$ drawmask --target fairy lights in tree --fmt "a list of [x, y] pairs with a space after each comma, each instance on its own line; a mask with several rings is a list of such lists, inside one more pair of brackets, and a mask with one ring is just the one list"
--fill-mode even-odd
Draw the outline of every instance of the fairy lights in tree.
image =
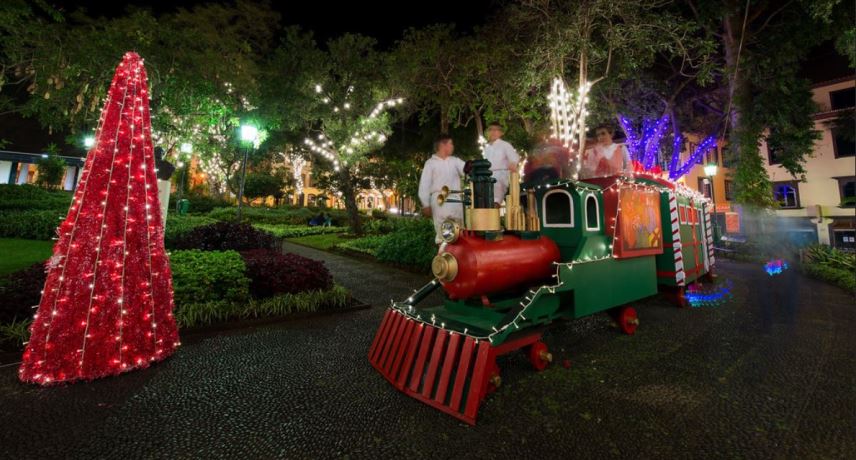
[[567, 89], [563, 80], [559, 78], [554, 78], [548, 100], [551, 111], [551, 137], [558, 140], [576, 156], [573, 178], [577, 180], [582, 164], [579, 144], [585, 136], [585, 119], [588, 113], [586, 107], [589, 101], [588, 94], [591, 88], [591, 84], [583, 81], [575, 94], [571, 94]]
[[[669, 116], [665, 115], [656, 121], [648, 119], [643, 122], [641, 132], [637, 132], [632, 123], [625, 117], [619, 114], [619, 122], [627, 138], [626, 146], [633, 160], [640, 163], [644, 170], [651, 170], [657, 166], [660, 154], [662, 140], [666, 133], [669, 122]], [[680, 132], [673, 132], [672, 154], [669, 164], [669, 179], [676, 180], [688, 173], [709, 150], [715, 149], [717, 145], [715, 136], [708, 136], [696, 147], [684, 163], [680, 164], [683, 142], [683, 138]]]
[[305, 158], [299, 154], [295, 153], [283, 153], [282, 155], [291, 167], [293, 177], [295, 184], [295, 191], [298, 196], [302, 194], [304, 185], [302, 173], [307, 163]]
[[45, 385], [60, 382], [97, 378], [147, 366], [170, 355], [179, 344], [174, 314], [170, 267], [163, 243], [163, 229], [157, 193], [146, 74], [142, 59], [135, 53], [126, 53], [117, 68], [100, 118], [94, 147], [87, 156], [80, 183], [66, 217], [58, 229], [58, 239], [47, 267], [48, 273], [42, 297], [31, 328], [31, 337], [24, 353], [19, 375], [20, 380]]

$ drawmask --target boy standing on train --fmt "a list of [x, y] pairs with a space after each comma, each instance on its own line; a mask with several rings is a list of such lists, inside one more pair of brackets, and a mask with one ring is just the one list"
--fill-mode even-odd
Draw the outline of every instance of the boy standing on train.
[[[463, 210], [461, 205], [438, 205], [437, 196], [445, 185], [450, 190], [461, 190], [461, 178], [464, 173], [465, 162], [457, 157], [453, 156], [454, 146], [451, 136], [443, 133], [434, 140], [434, 155], [426, 161], [419, 183], [418, 195], [423, 207], [421, 212], [424, 216], [433, 218], [435, 230], [435, 241], [438, 245], [442, 240], [440, 230], [442, 223], [448, 219], [453, 219], [459, 222], [463, 221]], [[457, 194], [450, 194], [450, 198], [457, 198]]]
[[498, 123], [494, 122], [489, 124], [487, 132], [488, 144], [484, 151], [485, 158], [489, 160], [491, 164], [492, 175], [495, 180], [494, 187], [494, 196], [495, 206], [498, 208], [505, 198], [509, 187], [509, 179], [511, 171], [517, 171], [520, 156], [512, 146], [512, 145], [502, 139], [504, 133], [502, 128]]

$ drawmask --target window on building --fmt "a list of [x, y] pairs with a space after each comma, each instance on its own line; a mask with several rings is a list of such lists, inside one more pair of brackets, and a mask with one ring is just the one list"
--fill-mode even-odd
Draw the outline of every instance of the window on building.
[[841, 206], [856, 206], [856, 176], [851, 176], [847, 177], [840, 177], [836, 178], [839, 186], [840, 200]]
[[851, 108], [856, 106], [856, 87], [855, 87], [829, 92], [830, 102], [831, 110], [837, 110]]
[[586, 230], [599, 230], [600, 228], [598, 211], [599, 209], [598, 203], [596, 197], [593, 195], [588, 195], [586, 199]]
[[554, 190], [547, 192], [543, 198], [544, 222], [544, 227], [574, 227], [572, 201], [570, 193], [564, 190]]
[[771, 145], [768, 138], [767, 144], [768, 160], [770, 165], [777, 165], [782, 163], [783, 151], [781, 147]]
[[734, 157], [733, 153], [728, 145], [726, 145], [721, 148], [720, 154], [722, 158], [722, 166], [725, 168], [736, 168], [737, 162]]
[[831, 131], [833, 142], [834, 154], [835, 158], [854, 156], [856, 156], [856, 138], [854, 138], [854, 133], [852, 129], [849, 130], [840, 128], [833, 128]]
[[698, 191], [703, 194], [707, 198], [711, 198], [711, 190], [710, 186], [711, 186], [709, 179], [705, 177], [698, 177]]
[[793, 181], [788, 181], [786, 182], [777, 182], [773, 184], [773, 190], [774, 198], [779, 204], [781, 208], [799, 208], [799, 191], [797, 182]]
[[715, 148], [709, 150], [706, 155], [707, 156], [707, 160], [706, 164], [719, 164], [719, 152], [717, 147], [713, 147]]
[[734, 186], [733, 181], [729, 180], [725, 180], [724, 182], [724, 186], [725, 200], [728, 201], [733, 201], [734, 199]]
[[839, 249], [843, 249], [852, 250], [856, 249], [856, 231], [852, 230], [833, 230], [834, 239], [833, 244], [835, 248]]

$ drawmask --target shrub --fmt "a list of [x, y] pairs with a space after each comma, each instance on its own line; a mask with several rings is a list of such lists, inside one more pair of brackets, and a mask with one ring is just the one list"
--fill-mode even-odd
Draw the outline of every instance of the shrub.
[[189, 213], [194, 214], [203, 214], [208, 213], [218, 207], [227, 207], [231, 206], [231, 203], [223, 199], [209, 196], [192, 194], [192, 193], [184, 197], [189, 200]]
[[187, 233], [194, 229], [194, 228], [217, 223], [219, 221], [203, 216], [186, 216], [168, 215], [165, 228], [165, 245], [169, 248], [173, 248], [176, 242]]
[[39, 304], [46, 277], [45, 267], [43, 263], [36, 263], [25, 269], [14, 272], [0, 279], [0, 324], [10, 323], [16, 320], [30, 320], [35, 312], [32, 307]]
[[200, 326], [231, 319], [246, 318], [254, 318], [270, 316], [280, 316], [300, 312], [309, 312], [343, 308], [350, 305], [351, 299], [349, 292], [341, 286], [335, 285], [330, 289], [322, 291], [309, 291], [296, 294], [284, 294], [266, 299], [254, 300], [239, 304], [220, 301], [216, 302], [189, 304], [176, 308], [175, 317], [180, 327], [187, 327]]
[[193, 228], [175, 238], [172, 244], [175, 249], [196, 249], [210, 251], [219, 251], [232, 250], [239, 251], [263, 248], [272, 248], [276, 246], [276, 238], [269, 233], [253, 228], [250, 224], [231, 222], [218, 222], [211, 224]]
[[246, 268], [240, 253], [233, 251], [211, 251], [190, 250], [172, 252], [170, 256], [170, 263], [172, 271], [174, 296], [176, 305], [184, 305], [219, 301], [236, 302], [245, 301], [249, 296], [249, 287], [250, 281], [246, 276]]
[[852, 271], [856, 266], [856, 254], [848, 254], [828, 246], [819, 244], [806, 247], [804, 251], [805, 260], [810, 263], [822, 264], [833, 268]]
[[336, 245], [335, 248], [338, 249], [376, 256], [378, 248], [383, 244], [387, 237], [384, 235], [374, 235], [343, 242]]
[[294, 238], [312, 235], [326, 234], [345, 233], [348, 227], [330, 227], [298, 225], [283, 225], [261, 224], [253, 224], [254, 227], [269, 233], [278, 238]]
[[32, 320], [21, 320], [19, 321], [13, 321], [10, 323], [0, 323], [0, 349], [16, 350], [20, 350], [29, 338], [30, 332], [29, 330]]
[[431, 261], [438, 251], [434, 241], [435, 234], [433, 225], [429, 219], [414, 219], [412, 220], [403, 220], [400, 228], [385, 237], [377, 249], [377, 259], [383, 262], [406, 265], [422, 270], [430, 268]]
[[370, 213], [371, 217], [375, 219], [379, 219], [383, 220], [388, 218], [388, 216], [386, 212], [382, 210], [377, 208], [373, 208]]
[[806, 273], [810, 276], [836, 285], [846, 290], [852, 294], [856, 294], [856, 273], [852, 269], [848, 270], [836, 268], [827, 265], [816, 263], [806, 263], [803, 266]]
[[[347, 216], [345, 211], [325, 209], [323, 211], [317, 208], [304, 208], [284, 207], [278, 208], [256, 207], [257, 208], [244, 207], [242, 213], [242, 220], [254, 224], [291, 225], [307, 225], [311, 219], [321, 212], [326, 212], [331, 218], [333, 225], [343, 224], [347, 222]], [[209, 217], [219, 220], [228, 221], [233, 221], [237, 220], [237, 208], [233, 207], [227, 208], [218, 208], [208, 213]]]
[[31, 210], [15, 212], [6, 210], [8, 211], [0, 211], [0, 237], [46, 240], [50, 240], [56, 236], [56, 230], [65, 214], [65, 211], [49, 210]]
[[247, 274], [251, 280], [250, 291], [255, 298], [269, 297], [276, 294], [305, 292], [303, 291], [329, 289], [332, 285], [332, 277], [323, 262], [310, 259], [291, 253], [284, 254], [269, 250], [260, 249], [242, 252], [247, 270]]
[[42, 187], [50, 189], [57, 188], [60, 184], [64, 176], [66, 168], [66, 162], [53, 152], [46, 157], [41, 158], [37, 160], [38, 174], [35, 181]]
[[0, 213], [4, 210], [10, 210], [18, 212], [32, 210], [46, 210], [48, 209], [62, 211], [63, 214], [67, 211], [71, 203], [72, 195], [70, 192], [62, 191], [50, 191], [28, 184], [21, 185], [7, 184], [2, 184], [0, 187]]

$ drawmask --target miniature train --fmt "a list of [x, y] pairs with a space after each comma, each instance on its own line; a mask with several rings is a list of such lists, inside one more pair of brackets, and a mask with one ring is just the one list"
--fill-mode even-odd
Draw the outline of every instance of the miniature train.
[[[607, 311], [625, 334], [634, 334], [639, 322], [632, 302], [663, 292], [683, 305], [685, 286], [711, 274], [714, 261], [709, 204], [703, 196], [678, 184], [647, 173], [579, 181], [559, 180], [525, 188], [526, 211], [521, 207], [519, 177], [513, 172], [506, 202], [505, 228], [501, 227], [500, 209], [494, 209], [489, 162], [475, 161], [468, 177], [469, 190], [444, 190], [438, 200], [463, 203], [465, 210], [463, 226], [451, 221], [442, 224], [443, 241], [431, 266], [435, 278], [404, 301], [395, 303], [387, 310], [369, 351], [369, 362], [398, 390], [473, 425], [481, 401], [502, 382], [496, 357], [523, 348], [536, 370], [543, 370], [553, 359], [541, 338], [545, 327], [557, 320], [578, 318]], [[446, 292], [443, 305], [425, 308], [416, 305], [440, 286]], [[459, 192], [464, 198], [449, 199]]]

